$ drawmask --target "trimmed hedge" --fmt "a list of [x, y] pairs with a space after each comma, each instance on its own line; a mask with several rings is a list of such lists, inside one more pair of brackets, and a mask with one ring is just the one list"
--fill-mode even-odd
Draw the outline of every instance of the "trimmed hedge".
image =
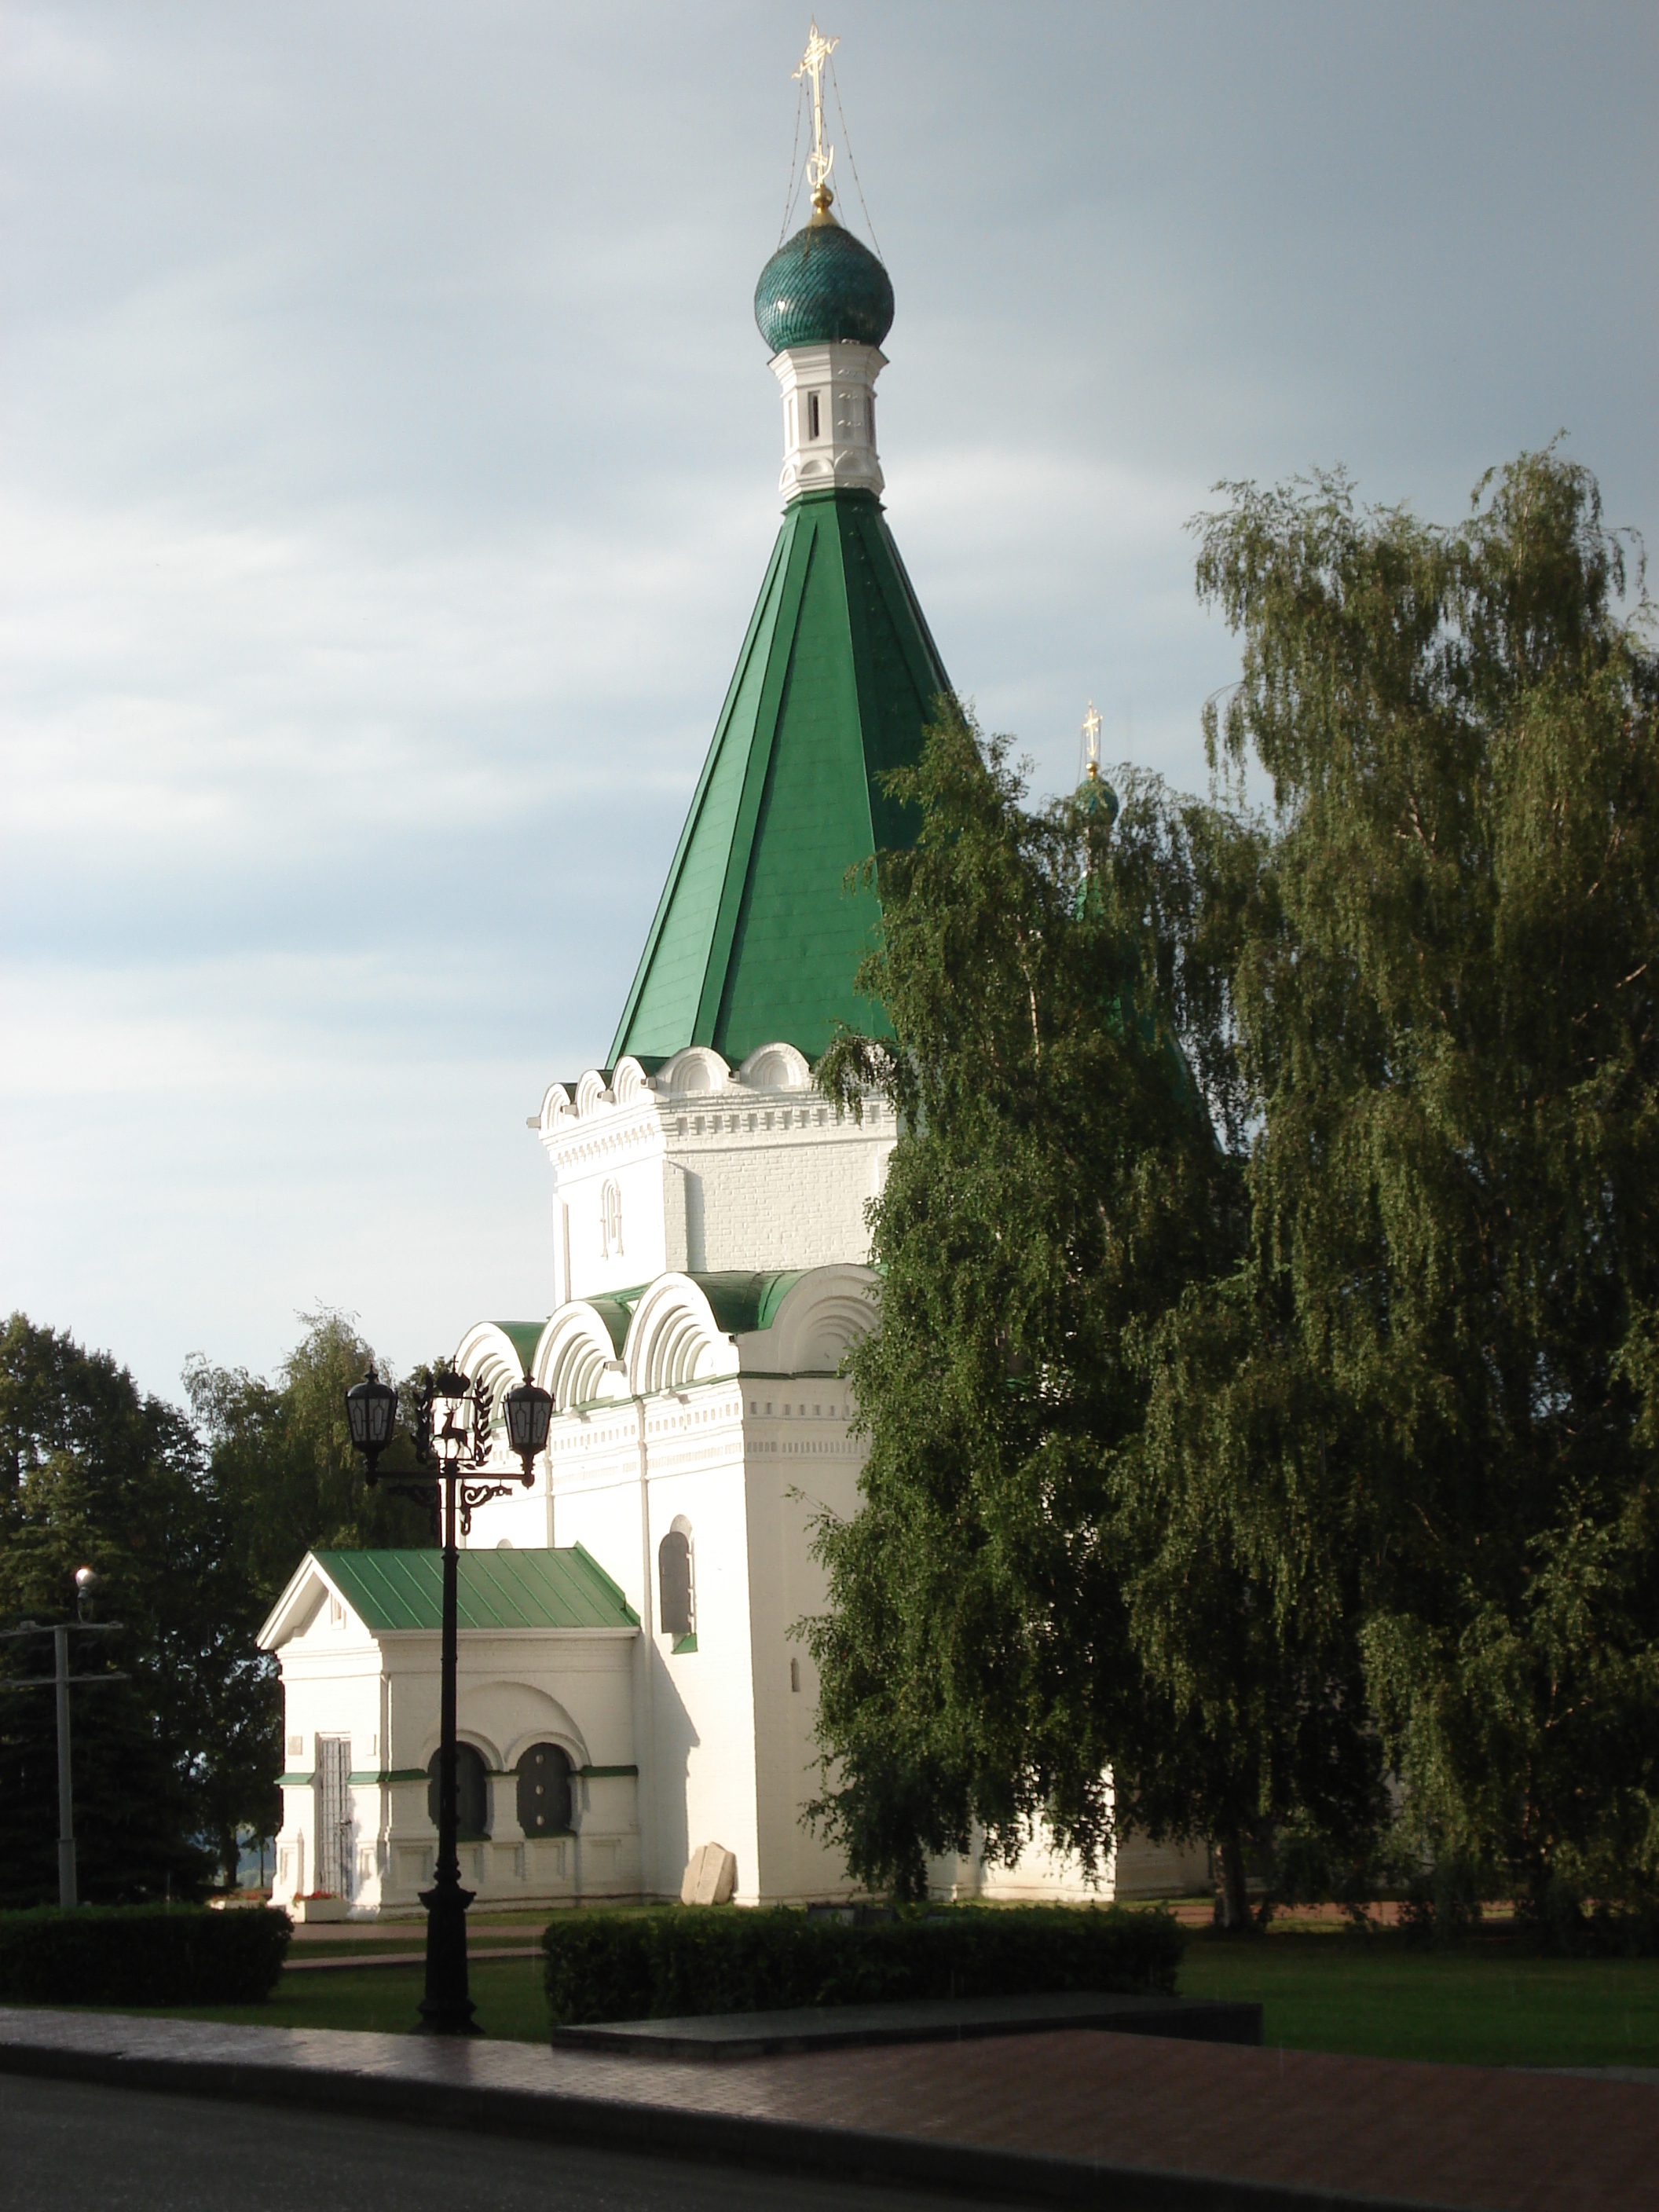
[[191, 1907], [141, 1906], [0, 1911], [0, 2000], [51, 2004], [157, 2005], [251, 2002], [264, 1999], [276, 1986], [292, 1930], [285, 1911], [252, 1909], [217, 1911]]
[[794, 1910], [687, 1910], [627, 1917], [572, 1913], [544, 1931], [545, 1981], [552, 2025], [877, 2002], [1041, 1994], [1067, 1990], [1172, 1993], [1185, 1937], [1170, 1914], [1113, 1908], [958, 1908], [860, 1925]]

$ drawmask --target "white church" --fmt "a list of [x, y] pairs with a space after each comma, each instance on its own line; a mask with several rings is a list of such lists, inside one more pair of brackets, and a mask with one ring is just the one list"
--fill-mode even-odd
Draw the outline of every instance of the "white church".
[[[784, 403], [783, 521], [605, 1067], [549, 1087], [532, 1123], [552, 1172], [550, 1316], [477, 1323], [457, 1346], [456, 1364], [501, 1396], [526, 1374], [554, 1396], [553, 1428], [531, 1488], [477, 1508], [459, 1559], [460, 1878], [483, 1907], [678, 1897], [691, 1856], [711, 1842], [733, 1854], [738, 1905], [838, 1900], [854, 1893], [844, 1865], [802, 1816], [817, 1786], [813, 1666], [791, 1627], [825, 1603], [808, 1535], [815, 1515], [856, 1511], [861, 1452], [842, 1361], [879, 1318], [866, 1216], [897, 1133], [884, 1101], [839, 1121], [811, 1079], [838, 1021], [867, 1030], [880, 1018], [850, 987], [880, 915], [877, 891], [846, 890], [847, 871], [907, 834], [876, 777], [918, 755], [923, 728], [949, 682], [884, 515], [874, 395], [895, 303], [885, 268], [834, 216], [821, 125], [815, 139], [813, 216], [762, 270], [754, 311]], [[259, 1634], [282, 1669], [285, 1756], [274, 1901], [325, 1896], [354, 1917], [413, 1914], [434, 1874], [439, 1703], [439, 1553], [328, 1551], [306, 1557]], [[1204, 1883], [1205, 1857], [1127, 1840], [1096, 1887], [1038, 1842], [1012, 1869], [951, 1858], [932, 1869], [942, 1896], [1158, 1895]], [[495, 1459], [516, 1480], [502, 1433]]]

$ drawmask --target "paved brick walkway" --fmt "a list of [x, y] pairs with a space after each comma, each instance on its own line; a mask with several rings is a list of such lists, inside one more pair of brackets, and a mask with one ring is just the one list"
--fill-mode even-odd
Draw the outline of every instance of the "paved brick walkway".
[[187, 2023], [86, 2013], [0, 2010], [0, 2067], [297, 2100], [587, 2141], [601, 2140], [908, 2179], [933, 2177], [953, 2190], [1094, 2203], [1110, 2179], [1113, 2206], [1328, 2204], [1338, 2199], [1528, 2212], [1649, 2212], [1659, 2203], [1659, 2089], [1644, 2084], [1159, 2041], [1076, 2031], [974, 2044], [851, 2051], [713, 2063], [544, 2051], [532, 2045]]

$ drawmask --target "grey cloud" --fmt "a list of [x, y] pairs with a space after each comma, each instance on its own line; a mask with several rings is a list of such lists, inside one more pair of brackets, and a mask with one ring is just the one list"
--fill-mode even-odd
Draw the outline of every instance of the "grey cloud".
[[[769, 3], [704, 8], [294, 0], [279, 9], [174, 0], [135, 7], [15, 0], [1, 33], [7, 129], [3, 890], [5, 1299], [107, 1342], [163, 1389], [188, 1348], [268, 1366], [308, 1300], [338, 1297], [404, 1363], [483, 1310], [536, 1310], [550, 1293], [538, 1151], [522, 1125], [544, 1084], [605, 1052], [776, 526], [777, 403], [748, 301], [782, 212], [804, 21]], [[1106, 713], [1108, 748], [1197, 779], [1197, 705], [1235, 665], [1230, 640], [1194, 603], [1185, 520], [1214, 482], [1347, 460], [1368, 494], [1450, 517], [1485, 466], [1568, 425], [1619, 522], [1653, 524], [1656, 18], [1624, 5], [896, 6], [849, 0], [830, 22], [856, 165], [899, 300], [882, 398], [890, 514], [954, 679], [1033, 756], [1041, 787], [1070, 778], [1085, 700]], [[842, 211], [864, 222], [844, 155]]]

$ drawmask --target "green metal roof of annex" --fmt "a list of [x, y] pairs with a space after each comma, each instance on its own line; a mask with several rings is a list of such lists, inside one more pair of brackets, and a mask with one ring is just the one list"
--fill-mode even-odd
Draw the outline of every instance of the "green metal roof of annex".
[[[641, 1624], [620, 1589], [581, 1546], [540, 1550], [462, 1551], [458, 1559], [458, 1620], [462, 1628], [477, 1630], [636, 1628]], [[330, 1550], [313, 1553], [313, 1558], [371, 1631], [437, 1631], [441, 1626], [442, 1554], [436, 1550]]]
[[826, 1049], [838, 1021], [868, 1030], [884, 1029], [877, 1009], [853, 994], [853, 974], [873, 941], [880, 912], [876, 894], [844, 879], [878, 848], [902, 848], [914, 842], [915, 823], [877, 786], [881, 773], [919, 758], [923, 730], [950, 683], [878, 500], [867, 490], [805, 492], [789, 504], [610, 1055], [611, 1065], [629, 1054], [653, 1066], [691, 1044], [711, 1046], [734, 1065], [765, 1042], [787, 1042], [814, 1060]]

